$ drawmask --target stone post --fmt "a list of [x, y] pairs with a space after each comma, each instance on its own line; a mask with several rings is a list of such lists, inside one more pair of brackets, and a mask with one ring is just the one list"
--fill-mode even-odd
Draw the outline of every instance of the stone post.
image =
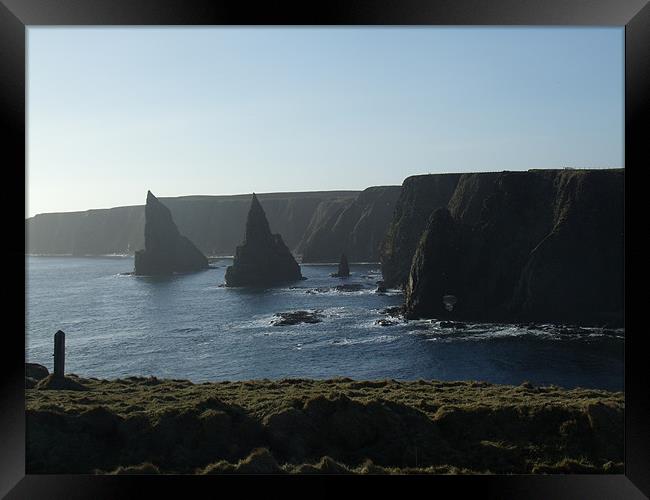
[[55, 333], [54, 338], [54, 376], [57, 378], [64, 378], [65, 351], [65, 333], [60, 330]]

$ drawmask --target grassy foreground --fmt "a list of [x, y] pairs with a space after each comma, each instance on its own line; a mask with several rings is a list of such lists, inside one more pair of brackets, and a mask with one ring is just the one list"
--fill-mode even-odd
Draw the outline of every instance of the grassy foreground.
[[582, 389], [568, 390], [555, 387], [509, 386], [475, 382], [313, 380], [288, 379], [194, 384], [188, 381], [130, 377], [118, 380], [85, 379], [69, 376], [77, 390], [48, 390], [46, 382], [26, 391], [27, 421], [27, 473], [479, 473], [623, 473], [624, 393]]

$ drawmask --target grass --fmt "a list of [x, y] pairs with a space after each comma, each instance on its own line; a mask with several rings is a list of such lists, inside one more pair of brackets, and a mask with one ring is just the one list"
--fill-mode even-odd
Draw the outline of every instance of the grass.
[[294, 379], [204, 383], [136, 377], [114, 380], [84, 379], [73, 376], [68, 377], [86, 390], [47, 389], [47, 383], [26, 391], [27, 413], [27, 473], [104, 473], [129, 474], [176, 473], [187, 474], [260, 473], [623, 473], [623, 423], [624, 393], [581, 389], [568, 390], [555, 387], [509, 386], [477, 382], [398, 381], [310, 380]]

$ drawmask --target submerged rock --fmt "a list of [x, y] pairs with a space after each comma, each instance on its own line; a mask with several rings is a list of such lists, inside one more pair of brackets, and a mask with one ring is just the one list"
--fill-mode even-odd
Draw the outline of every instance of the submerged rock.
[[145, 248], [135, 252], [135, 266], [134, 275], [167, 275], [197, 271], [208, 267], [208, 260], [198, 248], [187, 238], [180, 234], [168, 208], [159, 201], [152, 193], [148, 190], [145, 211]]
[[389, 316], [390, 317], [399, 317], [403, 315], [404, 310], [403, 306], [399, 305], [400, 306], [394, 306], [388, 307], [380, 311], [380, 314], [385, 314]]
[[304, 310], [295, 311], [278, 313], [274, 315], [277, 319], [272, 320], [271, 323], [274, 326], [283, 326], [294, 325], [302, 323], [308, 323], [312, 324], [321, 322], [323, 317], [322, 310], [316, 310], [310, 311]]
[[391, 326], [397, 324], [397, 322], [387, 319], [383, 318], [375, 321], [375, 324], [381, 326]]
[[345, 253], [342, 253], [340, 259], [337, 273], [334, 273], [330, 276], [337, 277], [349, 277], [350, 274], [348, 261], [346, 256]]
[[466, 323], [451, 321], [443, 320], [438, 323], [437, 326], [441, 328], [448, 328], [463, 329], [467, 327]]
[[225, 285], [231, 287], [242, 286], [267, 286], [302, 279], [300, 267], [279, 234], [272, 234], [265, 214], [254, 192], [246, 224], [245, 240], [236, 250], [233, 264], [227, 268], [225, 276]]

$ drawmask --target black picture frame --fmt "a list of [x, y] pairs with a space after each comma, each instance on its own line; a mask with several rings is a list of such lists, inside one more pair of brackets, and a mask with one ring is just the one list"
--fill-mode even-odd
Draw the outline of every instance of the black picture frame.
[[[647, 0], [422, 0], [349, 0], [294, 3], [268, 2], [252, 5], [248, 2], [193, 0], [0, 0], [0, 104], [2, 120], [4, 183], [4, 222], [9, 221], [10, 230], [3, 243], [11, 263], [5, 273], [5, 297], [16, 302], [6, 310], [11, 327], [4, 330], [0, 352], [0, 495], [9, 498], [115, 498], [163, 493], [188, 496], [189, 487], [206, 487], [215, 494], [223, 494], [223, 481], [233, 481], [232, 477], [215, 479], [180, 476], [143, 476], [25, 475], [25, 436], [24, 339], [24, 300], [18, 298], [18, 289], [25, 285], [25, 249], [20, 236], [25, 230], [24, 218], [19, 216], [18, 203], [25, 202], [26, 170], [25, 90], [26, 27], [41, 25], [337, 25], [450, 25], [625, 26], [625, 86], [626, 250], [625, 429], [625, 475], [576, 475], [448, 476], [376, 478], [386, 486], [393, 481], [401, 489], [415, 479], [435, 497], [443, 491], [453, 491], [455, 498], [470, 493], [485, 498], [643, 498], [650, 494], [650, 383], [643, 343], [648, 331], [628, 329], [630, 318], [641, 316], [640, 306], [630, 316], [631, 280], [643, 285], [646, 273], [643, 257], [630, 257], [631, 193], [642, 188], [642, 167], [648, 164], [648, 141], [643, 125], [650, 123], [650, 9]], [[252, 481], [238, 481], [239, 494], [253, 486]], [[276, 478], [272, 481], [305, 481], [297, 478]], [[643, 301], [643, 291], [639, 291], [636, 301]], [[337, 484], [340, 478], [325, 483]]]

